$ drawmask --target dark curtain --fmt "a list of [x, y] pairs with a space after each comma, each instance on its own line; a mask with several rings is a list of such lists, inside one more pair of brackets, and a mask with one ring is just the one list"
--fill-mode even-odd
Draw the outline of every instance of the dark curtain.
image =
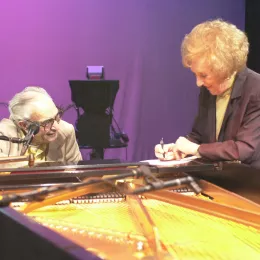
[[250, 45], [250, 48], [248, 60], [248, 67], [259, 73], [260, 73], [260, 1], [258, 0], [247, 0], [246, 3], [245, 27], [245, 30], [248, 36]]

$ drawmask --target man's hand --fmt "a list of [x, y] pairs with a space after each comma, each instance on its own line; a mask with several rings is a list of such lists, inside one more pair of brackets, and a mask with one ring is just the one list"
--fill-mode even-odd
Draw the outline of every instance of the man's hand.
[[162, 149], [162, 145], [161, 144], [157, 144], [155, 147], [155, 155], [158, 159], [163, 160], [178, 160], [183, 158], [187, 155], [184, 153], [183, 153], [177, 149], [175, 144], [173, 143], [169, 144], [164, 144]]
[[197, 155], [198, 153], [198, 151], [199, 145], [188, 140], [187, 138], [183, 137], [179, 137], [176, 142], [176, 148], [183, 153], [190, 155]]

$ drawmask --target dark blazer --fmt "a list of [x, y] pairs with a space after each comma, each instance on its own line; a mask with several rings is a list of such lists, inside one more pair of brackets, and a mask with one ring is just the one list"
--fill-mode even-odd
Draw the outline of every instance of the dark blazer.
[[216, 140], [216, 96], [211, 95], [209, 91], [205, 87], [201, 87], [199, 99], [199, 110], [193, 126], [192, 131], [187, 137], [192, 141], [201, 144], [198, 151], [202, 157], [215, 161], [220, 160], [239, 160], [244, 163], [255, 167], [260, 168], [260, 75], [253, 71], [247, 68], [245, 68], [236, 75], [230, 99], [223, 121], [218, 140]]

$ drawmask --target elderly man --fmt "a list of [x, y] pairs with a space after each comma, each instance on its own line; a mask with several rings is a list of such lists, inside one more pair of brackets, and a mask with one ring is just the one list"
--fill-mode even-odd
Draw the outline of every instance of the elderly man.
[[182, 45], [182, 57], [184, 66], [188, 67], [195, 74], [197, 86], [200, 87], [199, 105], [198, 114], [194, 123], [191, 133], [184, 137], [179, 137], [175, 143], [165, 145], [163, 150], [160, 145], [156, 145], [155, 149], [155, 153], [158, 158], [169, 160], [179, 159], [188, 155], [197, 155], [207, 159], [215, 161], [220, 160], [239, 160], [246, 164], [260, 168], [260, 75], [247, 68], [246, 67], [249, 46], [247, 36], [240, 30], [236, 26], [218, 19], [217, 20], [207, 21], [196, 26], [184, 39]]
[[73, 125], [61, 120], [61, 112], [55, 105], [52, 99], [44, 89], [37, 87], [27, 87], [21, 92], [15, 95], [9, 103], [10, 119], [3, 119], [0, 123], [0, 135], [4, 135], [9, 137], [24, 138], [26, 135], [31, 124], [36, 122], [40, 126], [39, 131], [33, 138], [29, 148], [22, 152], [24, 145], [5, 141], [0, 141], [0, 156], [18, 156], [25, 153], [25, 155], [34, 154], [36, 161], [57, 161], [76, 162], [83, 159], [82, 158], [75, 136], [75, 131]]

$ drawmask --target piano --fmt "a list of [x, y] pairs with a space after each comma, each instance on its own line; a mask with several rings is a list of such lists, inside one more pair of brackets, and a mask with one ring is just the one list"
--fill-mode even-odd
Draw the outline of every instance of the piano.
[[[145, 163], [122, 163], [118, 162], [89, 165], [79, 164], [57, 164], [48, 163], [36, 165], [32, 167], [12, 168], [3, 167], [0, 171], [0, 181], [1, 199], [11, 197], [15, 194], [28, 194], [50, 188], [66, 187], [66, 189], [51, 193], [46, 196], [35, 196], [33, 200], [22, 198], [0, 208], [1, 238], [0, 255], [1, 259], [183, 259], [259, 259], [260, 253], [260, 180], [260, 171], [235, 162], [209, 162], [198, 159], [181, 165], [169, 167], [150, 166]], [[178, 184], [178, 180], [190, 177], [195, 180], [201, 191], [197, 194], [187, 182]], [[152, 184], [153, 190], [134, 195], [135, 190], [146, 187]], [[169, 181], [176, 185], [156, 190], [157, 186]], [[91, 185], [83, 185], [92, 181]]]

